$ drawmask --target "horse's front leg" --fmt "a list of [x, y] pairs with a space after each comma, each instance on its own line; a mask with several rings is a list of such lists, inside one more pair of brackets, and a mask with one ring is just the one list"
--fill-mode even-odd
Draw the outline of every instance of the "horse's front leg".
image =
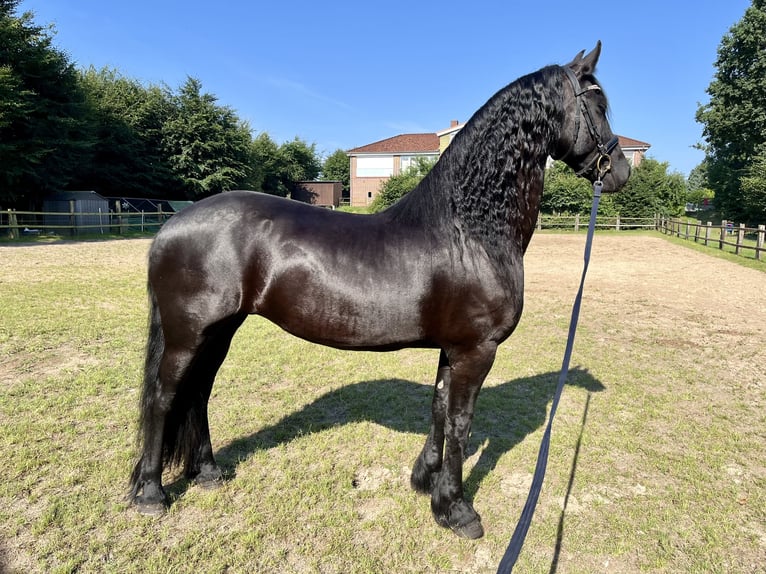
[[435, 486], [436, 478], [442, 467], [444, 443], [444, 428], [449, 392], [451, 372], [446, 354], [442, 349], [440, 355], [434, 390], [432, 405], [432, 419], [429, 433], [424, 446], [413, 467], [411, 478], [411, 485], [416, 491], [426, 494], [430, 494]]
[[432, 491], [431, 507], [436, 521], [442, 526], [451, 528], [459, 536], [473, 539], [481, 537], [484, 533], [480, 517], [471, 504], [464, 499], [462, 476], [462, 467], [474, 413], [475, 404], [480, 388], [494, 361], [496, 344], [489, 342], [467, 352], [454, 352], [449, 355], [451, 376], [444, 427], [444, 456], [441, 470]]

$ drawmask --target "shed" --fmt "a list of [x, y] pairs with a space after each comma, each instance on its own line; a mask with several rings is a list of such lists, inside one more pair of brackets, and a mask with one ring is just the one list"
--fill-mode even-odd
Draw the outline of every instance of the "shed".
[[109, 201], [94, 191], [66, 191], [49, 196], [43, 201], [44, 221], [44, 227], [55, 229], [69, 228], [73, 234], [75, 230], [95, 233], [103, 230], [110, 222]]
[[292, 199], [319, 206], [337, 208], [340, 204], [341, 197], [343, 186], [341, 181], [305, 181], [296, 183], [293, 188], [291, 194]]

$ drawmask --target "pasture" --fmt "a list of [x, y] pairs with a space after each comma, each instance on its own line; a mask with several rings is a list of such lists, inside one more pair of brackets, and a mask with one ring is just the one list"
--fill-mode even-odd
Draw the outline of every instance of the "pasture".
[[[164, 479], [174, 502], [166, 516], [154, 520], [131, 511], [124, 499], [135, 454], [137, 405], [146, 329], [145, 262], [148, 239], [0, 247], [0, 572], [165, 572], [494, 573], [523, 506], [562, 357], [570, 312], [582, 265], [583, 235], [537, 234], [526, 256], [526, 305], [519, 328], [501, 348], [479, 399], [464, 473], [467, 494], [484, 520], [485, 538], [465, 541], [433, 523], [427, 498], [409, 489], [409, 472], [427, 433], [437, 351], [411, 350], [380, 354], [343, 352], [308, 344], [257, 318], [249, 318], [236, 337], [213, 391], [210, 414], [213, 445], [227, 479], [219, 490], [203, 491], [170, 474]], [[766, 572], [766, 274], [668, 242], [656, 234], [620, 235], [596, 236], [570, 375], [553, 429], [549, 466], [540, 502], [517, 567], [518, 572], [613, 573]]]

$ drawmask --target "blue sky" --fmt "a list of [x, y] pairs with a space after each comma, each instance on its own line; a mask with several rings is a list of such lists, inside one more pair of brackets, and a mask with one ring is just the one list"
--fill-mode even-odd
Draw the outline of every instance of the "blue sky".
[[516, 78], [550, 64], [565, 64], [581, 49], [591, 50], [600, 38], [604, 46], [597, 74], [609, 97], [614, 132], [653, 144], [649, 154], [685, 175], [704, 158], [693, 146], [700, 141], [702, 127], [694, 118], [698, 103], [708, 101], [705, 91], [713, 76], [717, 49], [723, 35], [742, 17], [751, 0], [698, 0], [694, 2], [646, 0], [642, 2], [474, 1], [364, 2], [254, 1], [140, 0], [113, 2], [101, 0], [23, 0], [18, 9], [34, 11], [36, 23], [55, 25], [55, 43], [79, 66], [110, 67], [146, 83], [163, 83], [176, 88], [192, 75], [223, 105], [229, 106], [257, 132], [266, 132], [279, 143], [297, 137], [316, 144], [320, 154], [359, 146], [402, 133], [434, 132], [448, 127], [451, 119], [466, 121], [493, 93]]

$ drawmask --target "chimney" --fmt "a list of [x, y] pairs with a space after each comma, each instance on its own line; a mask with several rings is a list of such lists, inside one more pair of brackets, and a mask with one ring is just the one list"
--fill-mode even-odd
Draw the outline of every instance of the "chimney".
[[451, 120], [450, 124], [450, 128], [456, 127], [459, 125], [459, 121], [457, 120]]

